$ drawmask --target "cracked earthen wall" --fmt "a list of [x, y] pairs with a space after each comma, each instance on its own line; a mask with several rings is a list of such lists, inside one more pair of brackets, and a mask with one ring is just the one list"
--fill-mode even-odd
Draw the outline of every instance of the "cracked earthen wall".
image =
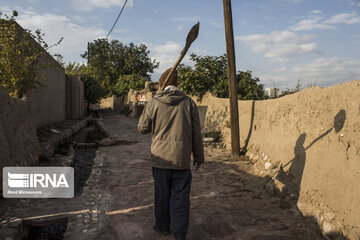
[[[83, 82], [78, 79], [71, 79], [67, 82], [64, 69], [50, 54], [44, 53], [41, 57], [40, 61], [50, 66], [42, 71], [38, 74], [46, 78], [43, 80], [38, 80], [46, 87], [40, 87], [27, 93], [23, 99], [19, 99], [10, 97], [5, 89], [0, 86], [0, 167], [9, 166], [26, 166], [38, 164], [38, 156], [40, 148], [36, 133], [37, 128], [67, 119], [80, 119], [86, 112]], [[25, 31], [18, 23], [17, 27], [19, 31]], [[67, 115], [66, 111], [71, 113]], [[0, 176], [3, 174], [1, 170]], [[34, 39], [34, 44], [37, 44]]]
[[[297, 207], [305, 215], [315, 217], [325, 233], [341, 232], [350, 239], [357, 239], [360, 235], [360, 128], [360, 81], [354, 81], [327, 88], [313, 87], [294, 94], [275, 99], [260, 101], [239, 101], [241, 147], [247, 146], [247, 155], [254, 161], [260, 175], [268, 175], [273, 176], [274, 182], [282, 192], [286, 188], [298, 188]], [[208, 94], [198, 103], [200, 118], [205, 131], [221, 130], [226, 146], [230, 148], [229, 100], [216, 98]], [[293, 185], [287, 185], [275, 178], [281, 166], [284, 166], [285, 174], [293, 179]]]
[[38, 154], [40, 150], [39, 142], [36, 133], [36, 127], [28, 111], [27, 101], [9, 96], [6, 90], [0, 85], [0, 167], [1, 169], [0, 176], [2, 180], [2, 169], [6, 166], [30, 166], [38, 163]]

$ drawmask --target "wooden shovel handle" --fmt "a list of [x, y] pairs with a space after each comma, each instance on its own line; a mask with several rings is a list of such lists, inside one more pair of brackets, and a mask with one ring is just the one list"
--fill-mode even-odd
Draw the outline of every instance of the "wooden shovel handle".
[[198, 36], [200, 23], [199, 22], [193, 26], [187, 35], [186, 44], [181, 53], [179, 57], [169, 73], [165, 80], [163, 85], [161, 87], [160, 85], [160, 90], [163, 91], [166, 85], [173, 74], [175, 70], [183, 58], [193, 42], [195, 41]]
[[184, 53], [184, 50], [178, 58], [176, 62], [170, 71], [165, 80], [163, 85], [161, 87], [161, 91], [163, 91], [166, 85], [173, 74], [175, 70], [185, 55], [186, 54], [186, 50]]

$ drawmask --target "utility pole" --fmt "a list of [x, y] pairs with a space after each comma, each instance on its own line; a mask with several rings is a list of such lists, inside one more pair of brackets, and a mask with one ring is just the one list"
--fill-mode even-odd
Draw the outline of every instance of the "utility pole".
[[89, 53], [90, 48], [90, 44], [88, 41], [87, 48], [87, 66], [89, 66], [89, 61], [90, 51]]
[[238, 109], [237, 90], [236, 69], [235, 54], [234, 43], [233, 28], [232, 19], [231, 0], [223, 0], [224, 16], [225, 29], [226, 43], [227, 54], [228, 74], [229, 91], [230, 109], [231, 131], [231, 142], [232, 156], [240, 156], [240, 141], [239, 120]]

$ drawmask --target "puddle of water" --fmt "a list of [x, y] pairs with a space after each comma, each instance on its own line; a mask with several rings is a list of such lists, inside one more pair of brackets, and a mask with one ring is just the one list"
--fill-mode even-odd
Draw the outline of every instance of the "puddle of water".
[[90, 175], [92, 170], [93, 162], [96, 152], [96, 148], [75, 148], [75, 154], [74, 173], [75, 188], [74, 191], [75, 196], [79, 196], [82, 192], [84, 186], [85, 186], [86, 182]]
[[[87, 144], [85, 148], [83, 145], [77, 145], [79, 146], [74, 145], [75, 155], [74, 167], [75, 195], [76, 196], [80, 195], [91, 173], [94, 158], [96, 153], [96, 149], [95, 145]], [[95, 125], [90, 124], [79, 131], [79, 133], [73, 136], [72, 142], [81, 143], [95, 143], [105, 137], [98, 129]]]

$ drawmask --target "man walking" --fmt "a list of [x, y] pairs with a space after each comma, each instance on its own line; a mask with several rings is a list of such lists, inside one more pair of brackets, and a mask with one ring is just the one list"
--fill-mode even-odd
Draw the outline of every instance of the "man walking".
[[[194, 165], [197, 170], [204, 161], [204, 152], [198, 111], [196, 105], [192, 99], [184, 94], [181, 90], [177, 88], [178, 83], [176, 70], [173, 75], [169, 80], [164, 91], [157, 93], [147, 104], [144, 109], [139, 121], [138, 129], [143, 135], [152, 132], [151, 158], [153, 165], [152, 171], [153, 173], [155, 193], [155, 214], [156, 224], [153, 229], [167, 236], [170, 232], [170, 224], [176, 240], [185, 240], [187, 235], [189, 218], [190, 202], [189, 198], [192, 178], [190, 167], [190, 163], [191, 153], [193, 153]], [[159, 82], [159, 88], [163, 85], [167, 76], [171, 69], [167, 69], [161, 76]]]

